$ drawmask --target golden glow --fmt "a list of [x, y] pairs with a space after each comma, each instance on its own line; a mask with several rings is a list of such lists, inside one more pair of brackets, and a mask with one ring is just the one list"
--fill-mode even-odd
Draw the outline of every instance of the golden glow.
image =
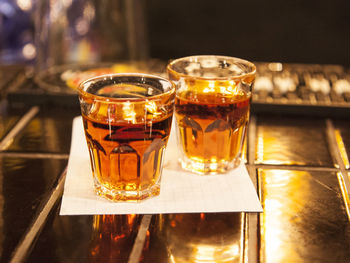
[[26, 44], [23, 48], [22, 51], [23, 56], [27, 59], [34, 59], [36, 55], [36, 50], [35, 46], [31, 43]]
[[276, 170], [268, 170], [263, 173], [261, 185], [262, 191], [262, 202], [264, 213], [260, 215], [262, 219], [261, 222], [261, 235], [263, 242], [263, 257], [265, 262], [281, 262], [300, 261], [299, 255], [292, 248], [294, 242], [299, 239], [303, 242], [302, 233], [294, 233], [292, 237], [285, 234], [291, 231], [290, 227], [300, 221], [299, 214], [301, 214], [305, 208], [306, 202], [311, 191], [308, 181], [312, 177], [306, 172], [302, 171]]
[[232, 260], [238, 257], [240, 252], [239, 247], [237, 244], [235, 244], [227, 246], [222, 246], [200, 245], [194, 246], [193, 255], [191, 258], [191, 262], [201, 263], [206, 262], [232, 262]]
[[17, 0], [17, 3], [18, 7], [24, 11], [29, 11], [32, 7], [32, 1], [30, 0]]
[[169, 256], [169, 262], [175, 263], [196, 262], [194, 263], [231, 262], [236, 262], [241, 258], [242, 254], [241, 238], [243, 234], [244, 218], [241, 214], [235, 213], [230, 215], [226, 214], [221, 214], [215, 217], [208, 214], [203, 213], [199, 214], [170, 215], [170, 220], [165, 220], [166, 224], [164, 225], [163, 232]]
[[259, 133], [257, 139], [257, 145], [256, 156], [257, 154], [256, 158], [259, 163], [263, 162], [264, 144], [264, 140], [263, 135], [262, 137]]
[[123, 104], [123, 119], [126, 120], [127, 120], [133, 123], [136, 123], [136, 113], [133, 108], [134, 105], [132, 103], [128, 102], [127, 102]]
[[339, 129], [335, 129], [335, 135], [337, 144], [340, 151], [340, 154], [346, 168], [347, 170], [350, 167], [349, 160], [344, 143], [342, 139], [341, 133]]
[[270, 63], [269, 62], [268, 67], [271, 71], [276, 71], [276, 72], [284, 70], [283, 69], [283, 64], [281, 63]]
[[224, 94], [225, 95], [232, 95], [232, 96], [236, 95], [240, 95], [241, 92], [235, 87], [233, 86], [221, 86], [220, 89], [220, 93]]
[[62, 0], [63, 5], [66, 7], [72, 6], [71, 5], [73, 0]]
[[[347, 190], [347, 188], [345, 184], [344, 180], [340, 172], [338, 172], [337, 175], [338, 179], [342, 194], [344, 201], [347, 214], [349, 221], [350, 219], [350, 201], [349, 194], [350, 194]], [[350, 173], [348, 173], [345, 175], [343, 176], [348, 176], [349, 180], [350, 178]]]
[[205, 87], [203, 90], [204, 93], [210, 93], [215, 92], [215, 81], [209, 81], [208, 86], [209, 87]]
[[163, 112], [159, 112], [158, 109], [157, 104], [153, 101], [147, 101], [145, 105], [146, 110], [151, 113], [153, 114], [151, 115], [161, 115], [162, 113]]
[[[268, 131], [264, 131], [264, 127], [259, 127], [257, 138], [257, 143], [256, 158], [258, 163], [270, 164], [275, 165], [282, 165], [280, 164], [288, 165], [292, 165], [296, 164], [300, 165], [305, 163], [290, 160], [292, 159], [288, 156], [281, 155], [281, 153], [289, 153], [295, 146], [294, 142], [287, 139], [289, 138], [283, 138], [276, 136], [279, 134], [273, 134]], [[284, 157], [286, 158], [280, 158]]]
[[[211, 170], [217, 170], [218, 166], [218, 164], [217, 163], [210, 163], [210, 165], [209, 165]], [[210, 160], [212, 161], [214, 160]], [[214, 161], [215, 162], [215, 159]]]

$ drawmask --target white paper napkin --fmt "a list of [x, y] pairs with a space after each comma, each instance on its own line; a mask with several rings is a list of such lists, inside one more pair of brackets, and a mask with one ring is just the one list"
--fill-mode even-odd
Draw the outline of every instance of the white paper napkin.
[[138, 203], [116, 202], [112, 202], [96, 195], [94, 191], [92, 175], [86, 142], [83, 130], [82, 117], [76, 117], [73, 122], [73, 127], [72, 142], [65, 184], [60, 213], [62, 215], [103, 214], [144, 214], [177, 213], [216, 212], [262, 212], [262, 208], [255, 189], [252, 183], [244, 164], [242, 164], [236, 169], [225, 174], [204, 176], [190, 173], [182, 170], [177, 161], [177, 144], [175, 138], [175, 131], [172, 130], [167, 149], [161, 183], [161, 188], [160, 195], [145, 200]]

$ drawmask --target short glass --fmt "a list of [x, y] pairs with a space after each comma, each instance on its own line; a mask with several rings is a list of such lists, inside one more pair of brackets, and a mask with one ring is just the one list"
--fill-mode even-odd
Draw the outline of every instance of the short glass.
[[174, 106], [175, 88], [172, 82], [157, 76], [135, 73], [136, 74], [117, 74], [105, 75], [90, 79], [80, 84], [78, 89], [85, 134], [89, 151], [95, 189], [97, 194], [113, 201], [138, 201], [149, 197], [158, 195], [160, 191], [160, 183], [165, 150], [170, 133]]
[[255, 78], [256, 68], [253, 63], [237, 58], [224, 56], [203, 55], [199, 56], [193, 56], [177, 59], [168, 64], [167, 69], [169, 79], [176, 83], [175, 111], [177, 136], [181, 151], [180, 161], [183, 168], [192, 172], [203, 174], [209, 174], [224, 173], [240, 164], [249, 116], [252, 88]]

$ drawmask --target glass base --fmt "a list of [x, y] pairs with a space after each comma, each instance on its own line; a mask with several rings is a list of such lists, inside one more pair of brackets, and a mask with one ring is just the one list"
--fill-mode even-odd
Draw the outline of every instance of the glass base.
[[181, 165], [183, 169], [191, 172], [203, 175], [209, 175], [226, 173], [226, 172], [239, 166], [241, 162], [241, 157], [237, 157], [232, 160], [233, 161], [227, 162], [229, 161], [224, 161], [216, 163], [209, 162], [209, 163], [196, 162], [192, 160], [187, 158], [179, 159]]
[[95, 191], [98, 195], [107, 199], [111, 201], [118, 202], [138, 202], [143, 200], [154, 196], [158, 196], [160, 193], [160, 184], [156, 184], [151, 187], [147, 189], [140, 191], [136, 190], [132, 191], [132, 190], [128, 191], [124, 190], [111, 190], [101, 185], [95, 185]]

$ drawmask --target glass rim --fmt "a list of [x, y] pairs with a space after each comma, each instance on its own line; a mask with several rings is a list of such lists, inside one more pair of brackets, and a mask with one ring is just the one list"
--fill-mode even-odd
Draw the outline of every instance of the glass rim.
[[[170, 80], [166, 78], [157, 75], [142, 73], [113, 73], [109, 74], [105, 74], [93, 77], [85, 80], [79, 84], [77, 88], [79, 95], [86, 97], [90, 97], [95, 100], [102, 101], [105, 103], [126, 102], [130, 101], [135, 102], [139, 102], [156, 99], [160, 97], [164, 96], [168, 94], [175, 93], [175, 84]], [[107, 78], [111, 79], [119, 77], [129, 77], [141, 77], [159, 80], [169, 83], [169, 90], [165, 92], [151, 96], [139, 98], [117, 98], [109, 97], [98, 95], [85, 91], [84, 88], [87, 84], [99, 81]], [[123, 82], [126, 83], [128, 82]]]
[[[176, 75], [186, 78], [192, 78], [202, 80], [232, 80], [243, 79], [250, 76], [254, 76], [256, 73], [256, 68], [255, 64], [247, 60], [235, 57], [228, 56], [222, 55], [190, 55], [192, 56], [188, 56], [175, 59], [168, 63], [167, 68], [168, 72], [170, 72]], [[240, 62], [245, 65], [249, 66], [252, 70], [248, 72], [238, 75], [234, 75], [223, 77], [208, 77], [196, 76], [189, 74], [183, 73], [176, 71], [173, 67], [176, 63], [184, 61], [190, 61], [199, 58], [220, 58], [224, 59], [233, 60], [236, 62]]]

